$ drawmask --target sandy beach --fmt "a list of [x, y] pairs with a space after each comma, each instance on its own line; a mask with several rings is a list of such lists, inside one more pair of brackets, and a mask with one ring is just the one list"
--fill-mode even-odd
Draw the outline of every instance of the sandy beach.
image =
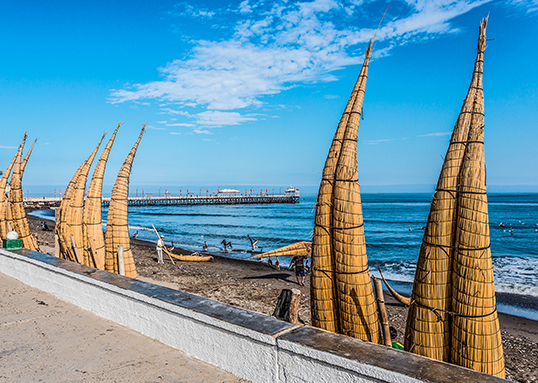
[[[299, 313], [300, 322], [311, 325], [310, 310], [310, 283], [307, 275], [306, 286], [298, 286], [294, 272], [269, 266], [265, 262], [240, 260], [214, 255], [214, 262], [183, 262], [175, 260], [175, 265], [165, 254], [165, 265], [158, 265], [155, 244], [134, 239], [131, 243], [139, 279], [216, 300], [220, 302], [269, 315], [273, 312], [278, 297], [282, 289], [296, 288], [302, 292]], [[525, 318], [499, 313], [504, 349], [507, 379], [519, 382], [538, 382], [538, 322]], [[386, 293], [386, 301], [390, 324], [398, 330], [398, 339], [402, 344], [407, 314], [407, 309]], [[45, 221], [52, 231], [42, 231], [40, 223], [44, 219], [28, 216], [31, 231], [38, 233], [43, 252], [54, 254], [54, 221]], [[173, 253], [186, 255], [192, 252], [176, 248]]]

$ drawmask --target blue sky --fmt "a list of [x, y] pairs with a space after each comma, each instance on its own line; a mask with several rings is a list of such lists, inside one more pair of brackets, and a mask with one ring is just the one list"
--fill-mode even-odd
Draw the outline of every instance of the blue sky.
[[[34, 196], [64, 188], [80, 163], [90, 154], [104, 130], [111, 133], [119, 121], [123, 121], [107, 167], [104, 192], [108, 195], [118, 170], [145, 122], [148, 126], [132, 168], [131, 190], [155, 191], [225, 187], [256, 188], [297, 186], [315, 192], [335, 129], [362, 64], [364, 47], [372, 36], [389, 2], [361, 0], [321, 0], [300, 2], [198, 1], [100, 1], [86, 2], [9, 0], [0, 2], [0, 168], [6, 169], [25, 131], [38, 141], [25, 173], [24, 186]], [[393, 1], [378, 32], [367, 86], [358, 144], [359, 174], [363, 191], [430, 191], [437, 180], [451, 132], [468, 88], [475, 58], [479, 21], [489, 13], [488, 46], [485, 55], [486, 159], [490, 191], [538, 190], [538, 108], [538, 48], [538, 1], [409, 0]]]

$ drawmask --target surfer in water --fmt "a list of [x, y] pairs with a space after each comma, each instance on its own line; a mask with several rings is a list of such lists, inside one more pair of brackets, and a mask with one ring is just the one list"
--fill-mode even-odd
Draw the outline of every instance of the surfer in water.
[[207, 251], [208, 247], [207, 241], [204, 241], [203, 250], [205, 252]]

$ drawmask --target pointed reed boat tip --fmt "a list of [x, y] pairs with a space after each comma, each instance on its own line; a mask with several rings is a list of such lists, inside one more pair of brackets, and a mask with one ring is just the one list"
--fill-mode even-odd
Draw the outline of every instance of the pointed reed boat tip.
[[383, 281], [387, 287], [389, 291], [397, 301], [406, 306], [409, 307], [411, 302], [411, 298], [402, 296], [402, 295], [397, 292], [391, 287], [384, 277], [380, 267], [379, 264], [376, 264], [376, 268], [377, 268], [380, 274]]

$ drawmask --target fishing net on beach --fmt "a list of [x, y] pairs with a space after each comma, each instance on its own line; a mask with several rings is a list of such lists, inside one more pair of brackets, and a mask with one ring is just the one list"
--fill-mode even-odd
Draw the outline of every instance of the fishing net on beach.
[[11, 208], [11, 217], [13, 224], [13, 229], [18, 233], [19, 237], [22, 241], [24, 247], [31, 250], [38, 251], [39, 249], [34, 237], [31, 235], [24, 207], [23, 198], [22, 181], [23, 175], [21, 159], [24, 142], [26, 138], [26, 133], [25, 138], [19, 147], [13, 169], [10, 185], [9, 200]]
[[[97, 268], [104, 269], [105, 261], [105, 244], [102, 223], [102, 193], [103, 179], [108, 158], [118, 130], [122, 123], [120, 122], [108, 142], [100, 157], [92, 176], [84, 206], [83, 219], [83, 229], [84, 259], [90, 261], [89, 265]], [[94, 254], [97, 264], [93, 261], [92, 252]]]
[[123, 253], [125, 269], [125, 275], [132, 278], [136, 278], [137, 274], [131, 249], [128, 225], [128, 202], [129, 180], [132, 164], [139, 144], [145, 129], [145, 123], [135, 144], [128, 155], [119, 172], [112, 191], [111, 199], [108, 211], [107, 224], [105, 239], [105, 247], [106, 251], [105, 260], [105, 270], [110, 272], [119, 273], [118, 256], [118, 245], [123, 246]]
[[77, 254], [82, 264], [90, 266], [93, 263], [90, 258], [84, 256], [83, 223], [83, 218], [84, 198], [87, 179], [88, 174], [94, 159], [105, 135], [103, 134], [97, 146], [85, 162], [78, 175], [72, 189], [69, 201], [69, 204], [66, 211], [67, 233], [63, 235], [67, 236], [66, 241], [73, 246], [73, 251]]
[[5, 172], [4, 172], [0, 181], [0, 239], [5, 239], [9, 231], [7, 221], [7, 211], [11, 210], [8, 199], [6, 199], [6, 185], [17, 157], [17, 155], [15, 155]]
[[277, 249], [250, 257], [249, 259], [259, 259], [267, 257], [271, 257], [290, 256], [292, 257], [297, 256], [302, 256], [307, 257], [311, 254], [312, 243], [308, 241], [302, 241], [297, 243], [285, 246], [281, 248]]
[[476, 97], [478, 84], [482, 82], [483, 57], [486, 37], [485, 26], [480, 29], [477, 55], [471, 83], [454, 129], [441, 171], [432, 203], [417, 263], [410, 308], [408, 314], [405, 339], [405, 349], [417, 354], [448, 362], [450, 361], [450, 319], [447, 311], [451, 311], [451, 274], [457, 205], [457, 184], [470, 127], [474, 101]]
[[459, 178], [458, 213], [452, 280], [452, 310], [455, 314], [452, 323], [452, 360], [456, 364], [482, 372], [504, 378], [505, 374], [501, 334], [497, 315], [493, 269], [491, 256], [486, 188], [486, 173], [484, 151], [484, 103], [481, 80], [479, 82], [467, 147]]

